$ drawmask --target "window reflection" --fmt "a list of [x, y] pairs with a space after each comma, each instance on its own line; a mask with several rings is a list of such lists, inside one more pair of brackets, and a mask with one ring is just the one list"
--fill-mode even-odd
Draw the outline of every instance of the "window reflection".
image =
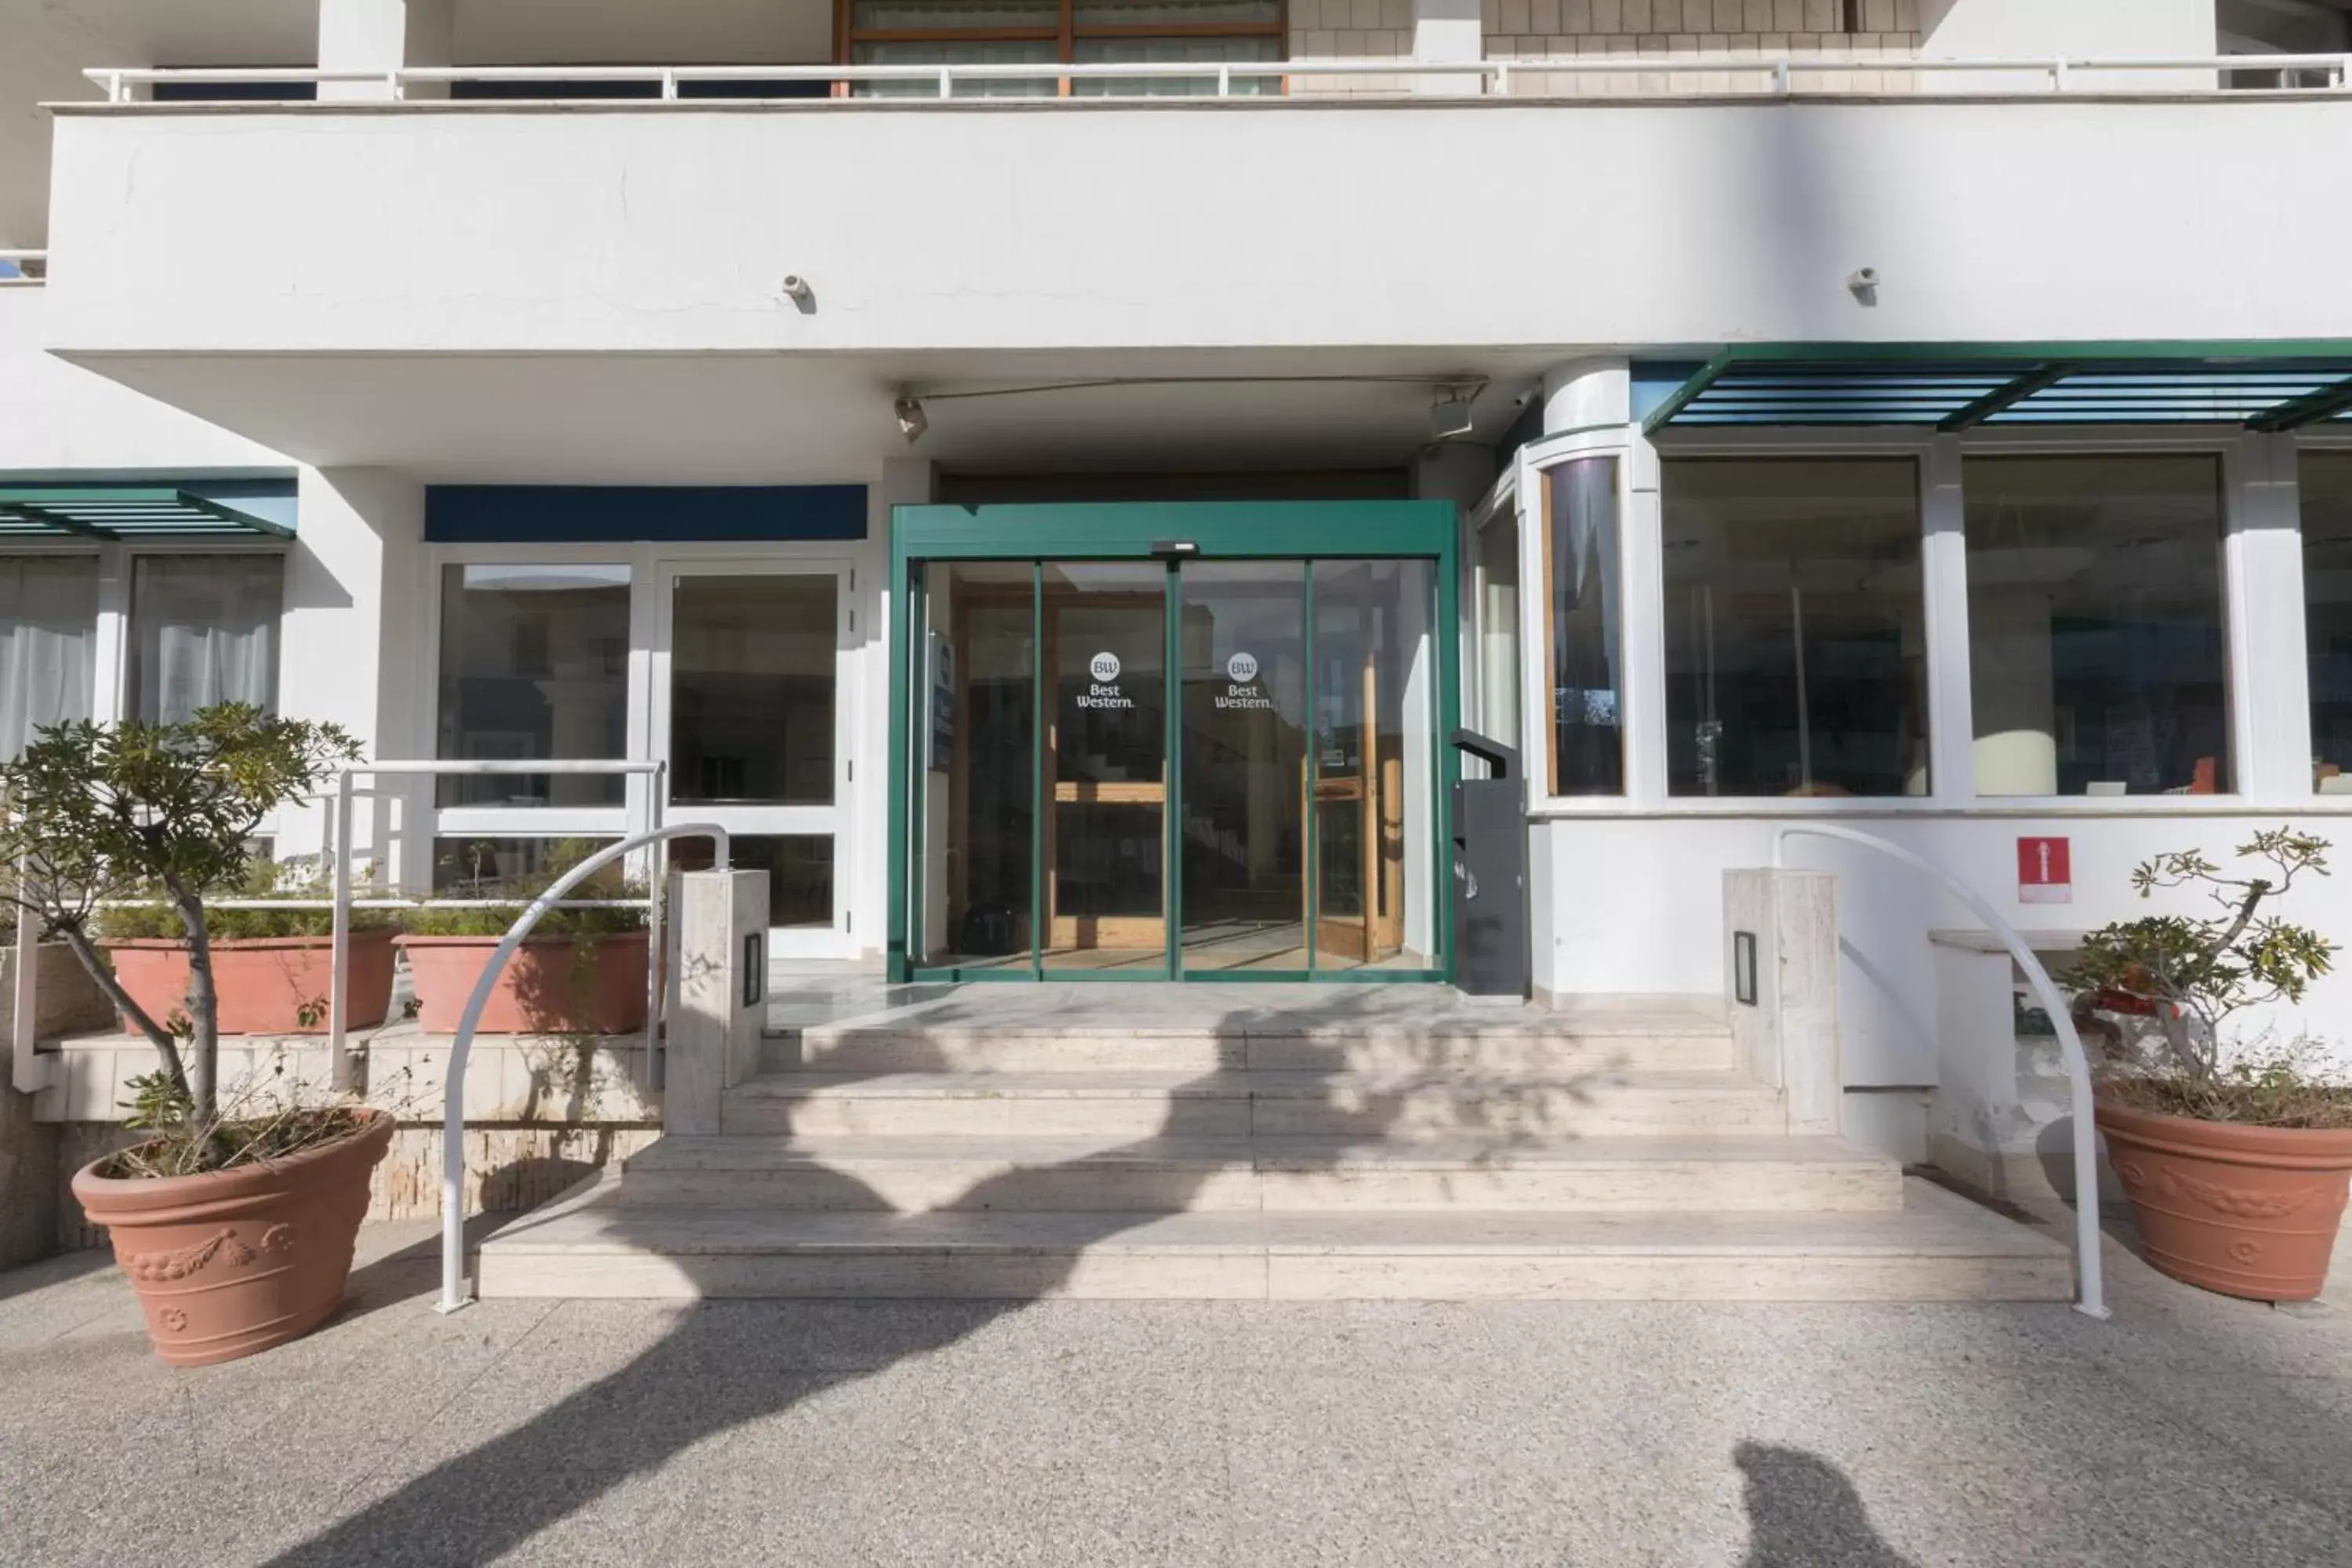
[[2221, 582], [2222, 507], [2219, 458], [2123, 455], [1969, 458], [1964, 472], [1977, 793], [1989, 796], [2211, 794], [2230, 790]]
[[1929, 784], [1917, 468], [1911, 459], [1678, 459], [1663, 464], [1663, 526], [1670, 788], [1677, 795], [1889, 796], [1926, 795]]
[[[437, 756], [446, 760], [620, 759], [625, 755], [630, 571], [625, 564], [452, 564], [444, 569]], [[441, 778], [439, 805], [600, 805], [619, 804], [625, 796], [621, 775], [517, 775]]]
[[2301, 458], [2302, 528], [2315, 788], [2321, 794], [2352, 794], [2352, 452], [2306, 452]]

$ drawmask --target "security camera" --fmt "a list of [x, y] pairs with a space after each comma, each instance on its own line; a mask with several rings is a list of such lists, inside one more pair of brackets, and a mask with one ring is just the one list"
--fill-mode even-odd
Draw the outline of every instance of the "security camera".
[[1879, 271], [1874, 267], [1864, 267], [1852, 273], [1846, 280], [1846, 285], [1850, 290], [1859, 296], [1866, 295], [1879, 288], [1881, 280]]
[[1520, 390], [1510, 398], [1510, 405], [1514, 410], [1524, 410], [1537, 400], [1538, 394], [1533, 388]]
[[814, 303], [814, 293], [811, 286], [800, 274], [785, 275], [781, 285], [782, 293], [803, 312], [813, 310]]

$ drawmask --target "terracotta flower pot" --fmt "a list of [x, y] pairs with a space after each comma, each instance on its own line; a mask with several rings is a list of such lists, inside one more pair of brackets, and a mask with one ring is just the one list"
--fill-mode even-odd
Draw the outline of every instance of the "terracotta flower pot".
[[[625, 1035], [644, 1027], [647, 1004], [647, 932], [640, 931], [598, 935], [586, 959], [576, 957], [574, 937], [530, 938], [520, 946], [500, 973], [478, 1026], [483, 1033]], [[407, 954], [423, 1027], [430, 1033], [453, 1033], [483, 968], [501, 941], [498, 936], [400, 936], [396, 942]]]
[[385, 1154], [395, 1126], [389, 1113], [366, 1110], [367, 1127], [339, 1142], [278, 1161], [195, 1175], [151, 1179], [115, 1179], [98, 1174], [102, 1160], [83, 1168], [72, 1178], [72, 1190], [93, 1223], [108, 1226], [115, 1256], [142, 1305], [152, 1342], [160, 1357], [176, 1365], [203, 1365], [245, 1357], [301, 1336], [331, 1317], [342, 1300], [360, 1222], [367, 1210], [371, 1170]]
[[2205, 1121], [2142, 1110], [2100, 1100], [2095, 1116], [2107, 1141], [2110, 1162], [2135, 1211], [2149, 1263], [2176, 1279], [2221, 1293], [2258, 1300], [2303, 1300], [2316, 1298], [2324, 1287], [2332, 1249], [2352, 1181], [2352, 1131], [2265, 1128]]
[[[225, 1035], [322, 1034], [328, 1030], [327, 1003], [331, 984], [331, 938], [307, 937], [222, 939], [211, 942], [221, 1033]], [[188, 945], [170, 939], [123, 939], [102, 942], [122, 987], [160, 1025], [174, 1011], [184, 1011], [190, 968]], [[390, 930], [352, 931], [343, 1013], [347, 1029], [382, 1024], [389, 1009], [395, 958]]]

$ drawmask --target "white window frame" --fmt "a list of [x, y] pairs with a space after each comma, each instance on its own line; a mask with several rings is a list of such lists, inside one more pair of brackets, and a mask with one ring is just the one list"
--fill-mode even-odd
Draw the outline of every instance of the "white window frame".
[[[449, 565], [545, 565], [626, 564], [631, 570], [625, 761], [668, 761], [670, 617], [677, 577], [720, 573], [768, 575], [837, 575], [835, 795], [828, 806], [678, 806], [664, 800], [664, 821], [677, 822], [683, 812], [749, 833], [822, 833], [834, 837], [834, 910], [831, 928], [782, 928], [771, 932], [770, 952], [777, 958], [854, 957], [859, 837], [856, 714], [860, 710], [859, 655], [855, 595], [856, 564], [850, 542], [650, 542], [432, 545], [427, 548], [426, 663], [416, 755], [437, 755], [444, 574]], [[425, 826], [420, 877], [429, 879], [434, 840], [445, 837], [621, 837], [646, 819], [651, 779], [629, 774], [622, 805], [603, 807], [497, 806], [437, 807], [430, 781], [419, 784], [411, 807]]]
[[856, 955], [850, 900], [854, 821], [856, 646], [853, 637], [855, 563], [846, 555], [738, 555], [704, 557], [662, 556], [656, 568], [654, 633], [648, 693], [648, 754], [670, 763], [676, 594], [678, 582], [688, 577], [832, 577], [835, 606], [833, 800], [825, 805], [713, 805], [676, 803], [676, 772], [666, 773], [671, 797], [664, 804], [665, 821], [709, 820], [744, 836], [827, 836], [833, 840], [832, 916], [827, 927], [773, 928], [769, 951], [779, 958], [845, 958]]
[[[1528, 443], [1519, 453], [1521, 732], [1533, 807], [1539, 816], [1621, 815], [1651, 792], [1663, 796], [1664, 758], [1663, 599], [1654, 502], [1654, 458], [1650, 458], [1651, 500], [1645, 521], [1637, 521], [1638, 465], [1647, 448], [1628, 426], [1569, 432]], [[1569, 462], [1596, 458], [1616, 459], [1622, 647], [1619, 651], [1623, 790], [1607, 796], [1551, 795], [1550, 602], [1543, 589], [1548, 533], [1548, 472]]]
[[[1631, 498], [1621, 512], [1627, 612], [1628, 793], [1622, 797], [1553, 797], [1531, 791], [1530, 815], [1540, 817], [2118, 817], [2243, 815], [2275, 808], [2248, 786], [2268, 739], [2253, 736], [2245, 695], [2252, 681], [2270, 682], [2273, 675], [2248, 645], [2250, 574], [2245, 569], [2246, 442], [2266, 439], [2233, 426], [2089, 431], [2078, 428], [2002, 428], [1948, 435], [1913, 429], [1811, 430], [1771, 428], [1709, 430], [1653, 443], [1634, 426], [1532, 442], [1521, 454], [1520, 494], [1539, 482], [1534, 471], [1560, 458], [1631, 445]], [[1922, 574], [1929, 665], [1930, 794], [1916, 797], [1796, 798], [1672, 796], [1666, 783], [1660, 464], [1684, 458], [1915, 457], [1920, 468]], [[2208, 796], [1979, 796], [1975, 791], [1961, 463], [1968, 456], [2215, 456], [2221, 459], [2224, 548], [2222, 595], [2232, 793]], [[1542, 613], [1527, 618], [1525, 679], [1533, 710], [1549, 630]], [[2303, 444], [2352, 448], [2352, 438], [2332, 431]], [[2298, 811], [2325, 800], [2306, 792], [2292, 799]], [[2307, 751], [2308, 702], [2296, 731]], [[1523, 542], [1522, 571], [1532, 569]]]

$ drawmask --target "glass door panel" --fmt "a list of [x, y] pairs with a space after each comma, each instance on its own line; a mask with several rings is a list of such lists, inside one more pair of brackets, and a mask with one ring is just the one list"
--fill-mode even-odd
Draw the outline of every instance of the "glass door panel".
[[1314, 967], [1318, 970], [1428, 967], [1434, 951], [1433, 895], [1435, 677], [1433, 639], [1433, 570], [1426, 560], [1318, 562], [1313, 565], [1314, 706], [1311, 800], [1315, 897]]
[[1167, 571], [1157, 563], [1083, 564], [1047, 562], [1040, 571], [1042, 658], [1051, 703], [1040, 792], [1045, 904], [1042, 962], [1045, 970], [1165, 973], [1167, 938]]
[[[735, 865], [770, 871], [772, 952], [781, 957], [842, 957], [856, 950], [842, 911], [843, 879], [835, 874], [843, 816], [841, 780], [849, 706], [841, 694], [846, 659], [844, 576], [839, 568], [778, 570], [772, 563], [748, 560], [668, 564], [660, 571], [653, 719], [658, 753], [667, 760], [667, 817], [711, 820], [730, 830]], [[689, 838], [672, 845], [669, 864], [688, 870], [710, 864], [715, 845]]]
[[1180, 571], [1181, 897], [1181, 962], [1185, 971], [1306, 971], [1306, 662], [1303, 562], [1186, 563]]
[[922, 821], [917, 877], [922, 919], [918, 949], [926, 966], [1028, 970], [1034, 958], [1035, 783], [1037, 768], [1035, 567], [1024, 562], [935, 563], [926, 570], [922, 668], [916, 683], [922, 718], [914, 738]]

